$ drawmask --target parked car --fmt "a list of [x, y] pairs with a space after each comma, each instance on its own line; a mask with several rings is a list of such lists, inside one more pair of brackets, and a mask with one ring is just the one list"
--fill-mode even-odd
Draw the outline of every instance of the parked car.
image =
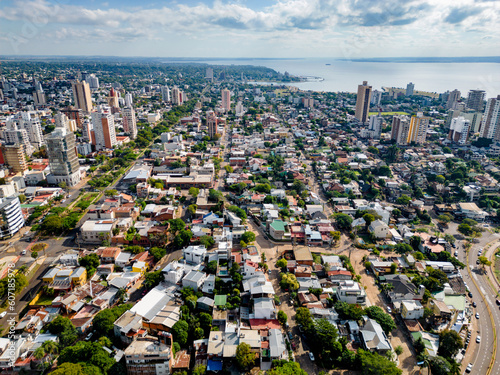
[[500, 300], [498, 299], [496, 299], [496, 304], [499, 305], [500, 305]]
[[5, 311], [0, 314], [0, 319], [6, 316], [7, 312], [8, 311]]
[[388, 306], [387, 305], [387, 310], [390, 315], [392, 313], [392, 309]]
[[475, 313], [477, 314], [475, 315], [476, 319], [479, 319], [480, 315], [479, 317], [479, 313]]
[[481, 336], [477, 336], [476, 341], [476, 343], [480, 343], [481, 339]]
[[291, 332], [288, 332], [288, 337], [290, 341], [293, 341], [293, 336]]
[[21, 255], [26, 255], [27, 251], [28, 250], [22, 250]]
[[470, 298], [473, 298], [473, 296], [471, 292], [469, 292], [468, 295]]
[[307, 353], [309, 354], [309, 357], [311, 361], [315, 361], [315, 358], [312, 352]]
[[476, 302], [473, 302], [472, 305], [474, 308], [478, 306], [477, 305]]
[[474, 364], [470, 363], [467, 365], [467, 367], [465, 371], [466, 373], [470, 373], [472, 369], [473, 365]]

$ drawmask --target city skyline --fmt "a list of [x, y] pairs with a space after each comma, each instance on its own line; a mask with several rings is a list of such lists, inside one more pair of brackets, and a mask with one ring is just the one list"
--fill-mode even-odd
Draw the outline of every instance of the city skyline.
[[130, 1], [111, 1], [98, 4], [75, 1], [70, 4], [45, 0], [33, 0], [28, 2], [6, 1], [0, 5], [0, 49], [6, 55], [93, 55], [179, 57], [329, 57], [344, 58], [414, 56], [488, 56], [497, 49], [499, 36], [493, 32], [500, 18], [500, 4], [496, 2], [467, 0], [461, 1], [380, 1], [367, 4], [347, 0], [274, 2], [256, 1], [223, 2], [219, 1], [185, 1], [181, 4], [171, 1], [163, 3], [147, 2], [140, 6]]

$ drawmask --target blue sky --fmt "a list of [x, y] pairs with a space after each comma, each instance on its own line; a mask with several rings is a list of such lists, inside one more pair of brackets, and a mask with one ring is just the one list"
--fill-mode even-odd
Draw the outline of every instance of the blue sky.
[[2, 0], [0, 4], [0, 54], [149, 56], [158, 57], [328, 57], [349, 58], [403, 56], [485, 56], [498, 55], [500, 44], [500, 1], [454, 0], [387, 0], [296, 0], [276, 1], [270, 0], [208, 1], [191, 0], [183, 1], [111, 0], [106, 2], [74, 0]]

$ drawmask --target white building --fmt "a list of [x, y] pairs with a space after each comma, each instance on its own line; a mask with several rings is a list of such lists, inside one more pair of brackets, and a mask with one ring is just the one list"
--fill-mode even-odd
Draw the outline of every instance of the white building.
[[128, 106], [122, 109], [122, 120], [124, 131], [129, 134], [130, 139], [135, 139], [137, 136], [138, 131], [137, 129], [135, 112], [133, 108], [130, 106]]
[[116, 137], [114, 118], [110, 111], [104, 108], [99, 112], [92, 112], [92, 123], [94, 132], [96, 149], [99, 150], [107, 149], [111, 149], [117, 144]]
[[190, 246], [184, 249], [183, 250], [183, 254], [184, 258], [187, 263], [196, 264], [202, 264], [206, 257], [207, 251], [206, 247], [203, 245], [198, 245], [196, 246]]
[[424, 314], [424, 308], [420, 302], [416, 300], [406, 300], [401, 302], [401, 316], [405, 319], [418, 319], [423, 318]]
[[351, 304], [365, 304], [366, 300], [366, 293], [364, 289], [360, 285], [360, 284], [352, 280], [344, 280], [346, 281], [341, 281], [339, 287], [337, 288], [336, 295], [338, 300]]
[[7, 238], [12, 236], [19, 231], [20, 228], [24, 226], [25, 223], [23, 214], [21, 208], [19, 199], [17, 197], [1, 198], [0, 201], [0, 214], [2, 218], [0, 225], [0, 238]]
[[96, 243], [100, 244], [105, 240], [111, 239], [112, 235], [112, 231], [116, 225], [117, 221], [112, 219], [106, 220], [87, 220], [82, 226], [80, 230], [81, 236], [81, 241], [89, 243]]
[[167, 85], [164, 86], [162, 86], [161, 89], [162, 101], [165, 102], [171, 102], [170, 91]]
[[204, 282], [207, 277], [205, 273], [192, 270], [182, 279], [182, 286], [185, 287], [189, 287], [193, 289], [194, 291], [198, 291], [200, 289]]
[[386, 238], [390, 236], [390, 233], [389, 228], [387, 224], [380, 220], [375, 220], [370, 224], [368, 229], [370, 233], [373, 233], [375, 237], [379, 239], [382, 238]]

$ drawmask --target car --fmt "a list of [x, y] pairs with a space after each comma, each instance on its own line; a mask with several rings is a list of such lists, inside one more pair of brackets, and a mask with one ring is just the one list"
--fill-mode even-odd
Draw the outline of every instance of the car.
[[458, 257], [458, 251], [455, 251], [454, 254], [455, 257]]
[[387, 310], [390, 315], [392, 313], [392, 309], [388, 306], [387, 305]]
[[477, 314], [475, 315], [476, 319], [479, 319], [479, 313], [475, 313]]
[[468, 295], [470, 298], [473, 298], [473, 296], [471, 292], [469, 292]]
[[315, 358], [312, 352], [307, 353], [309, 354], [309, 357], [311, 361], [315, 361]]
[[456, 246], [453, 242], [451, 245], [452, 248], [456, 248]]
[[470, 373], [472, 369], [473, 365], [474, 364], [470, 363], [467, 365], [467, 367], [465, 371], [466, 373]]
[[476, 265], [479, 265], [480, 264], [480, 260], [478, 258], [476, 261]]
[[476, 302], [473, 302], [472, 305], [474, 308], [478, 306], [477, 305]]
[[26, 255], [27, 251], [28, 250], [22, 250], [21, 255]]
[[496, 304], [499, 305], [500, 305], [500, 300], [498, 299], [496, 299]]
[[476, 339], [476, 343], [480, 343], [481, 341], [481, 336], [477, 336]]
[[293, 341], [293, 334], [290, 332], [287, 333], [287, 334], [290, 341]]
[[89, 341], [92, 337], [93, 336], [93, 332], [91, 332], [85, 337], [85, 341]]
[[0, 319], [6, 316], [7, 312], [8, 311], [5, 311], [0, 314]]

